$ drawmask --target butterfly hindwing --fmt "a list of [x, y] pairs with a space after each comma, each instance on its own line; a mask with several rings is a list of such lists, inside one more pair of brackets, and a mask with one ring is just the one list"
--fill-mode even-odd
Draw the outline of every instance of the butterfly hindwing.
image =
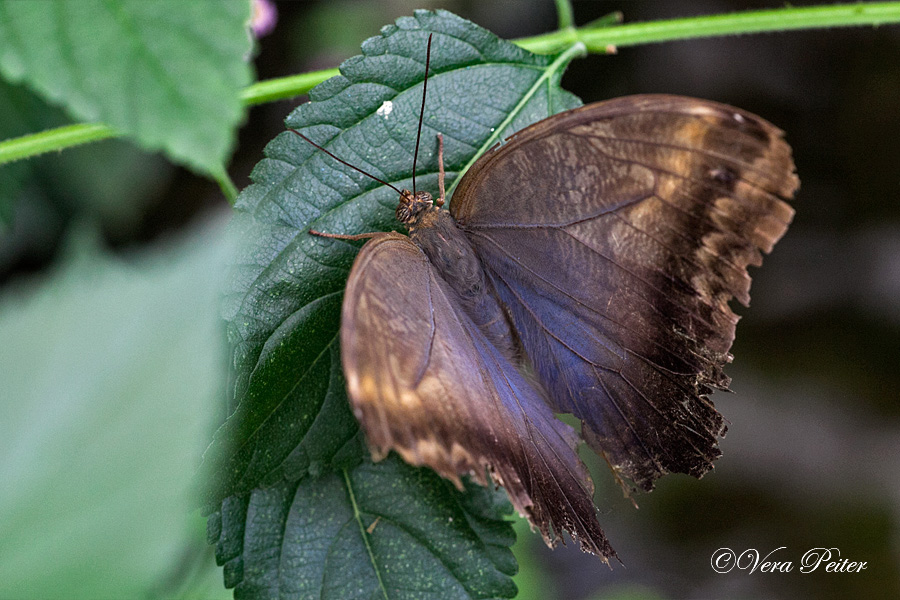
[[428, 466], [459, 485], [459, 477], [468, 473], [484, 485], [490, 477], [505, 487], [516, 509], [540, 529], [547, 543], [554, 543], [563, 530], [569, 531], [585, 549], [606, 558], [615, 555], [598, 524], [592, 499], [593, 483], [575, 451], [578, 439], [573, 429], [556, 419], [538, 390], [525, 379], [502, 352], [492, 345], [460, 308], [454, 292], [437, 273], [421, 249], [404, 236], [392, 233], [377, 236], [363, 247], [351, 270], [342, 311], [341, 353], [351, 403], [376, 459], [395, 449], [410, 464]]
[[786, 230], [794, 212], [786, 203], [798, 185], [789, 148], [778, 129], [754, 115], [721, 104], [671, 96], [631, 96], [563, 112], [527, 128], [479, 160], [459, 184], [450, 211], [471, 240], [484, 267], [507, 307], [526, 353], [547, 390], [552, 408], [581, 418], [586, 441], [608, 461], [616, 474], [647, 491], [656, 479], [669, 471], [701, 476], [718, 456], [717, 438], [725, 433], [724, 421], [705, 395], [714, 388], [727, 388], [729, 380], [724, 373], [738, 318], [727, 305], [733, 296], [746, 305], [749, 299], [748, 265], [757, 265]]

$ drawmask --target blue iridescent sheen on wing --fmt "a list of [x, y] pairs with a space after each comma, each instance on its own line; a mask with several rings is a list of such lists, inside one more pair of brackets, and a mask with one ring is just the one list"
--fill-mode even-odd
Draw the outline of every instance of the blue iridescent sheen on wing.
[[717, 103], [671, 96], [634, 96], [591, 105], [563, 113], [527, 128], [478, 161], [460, 184], [450, 207], [512, 317], [513, 327], [554, 408], [581, 418], [585, 440], [609, 462], [623, 486], [652, 490], [654, 480], [670, 471], [702, 476], [720, 454], [717, 439], [725, 433], [724, 421], [706, 394], [730, 384], [722, 368], [729, 361], [737, 317], [728, 306], [731, 299], [749, 302], [748, 265], [757, 265], [785, 231], [794, 212], [786, 203], [798, 186], [789, 149], [778, 129], [754, 115]]

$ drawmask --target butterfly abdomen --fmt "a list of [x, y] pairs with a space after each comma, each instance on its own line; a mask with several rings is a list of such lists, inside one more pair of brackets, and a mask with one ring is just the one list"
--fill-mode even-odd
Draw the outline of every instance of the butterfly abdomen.
[[501, 350], [507, 357], [512, 358], [517, 354], [508, 315], [497, 299], [497, 295], [485, 273], [468, 239], [447, 211], [432, 207], [422, 213], [410, 230], [410, 239], [425, 252], [433, 266], [458, 296], [459, 305], [491, 342]]

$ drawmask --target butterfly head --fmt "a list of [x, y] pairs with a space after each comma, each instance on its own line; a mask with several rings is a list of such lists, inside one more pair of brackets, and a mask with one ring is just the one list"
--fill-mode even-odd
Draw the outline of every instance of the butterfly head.
[[408, 227], [413, 226], [419, 219], [423, 213], [432, 207], [434, 203], [431, 194], [424, 191], [420, 191], [414, 194], [408, 190], [402, 190], [400, 200], [396, 212], [396, 218]]

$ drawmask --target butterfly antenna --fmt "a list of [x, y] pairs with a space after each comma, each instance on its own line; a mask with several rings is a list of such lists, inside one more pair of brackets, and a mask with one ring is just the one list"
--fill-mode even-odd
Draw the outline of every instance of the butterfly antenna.
[[427, 89], [428, 74], [430, 62], [430, 58], [431, 46], [433, 34], [429, 34], [427, 45], [426, 56], [425, 75], [423, 85], [423, 91], [416, 143], [414, 155], [413, 172], [413, 195], [416, 195], [416, 169], [423, 121], [425, 104]]
[[387, 182], [341, 159], [323, 147], [317, 144], [299, 132], [293, 129], [288, 129], [313, 146], [340, 163], [351, 168], [376, 181], [384, 185], [389, 187], [398, 193], [402, 195], [401, 190]]

